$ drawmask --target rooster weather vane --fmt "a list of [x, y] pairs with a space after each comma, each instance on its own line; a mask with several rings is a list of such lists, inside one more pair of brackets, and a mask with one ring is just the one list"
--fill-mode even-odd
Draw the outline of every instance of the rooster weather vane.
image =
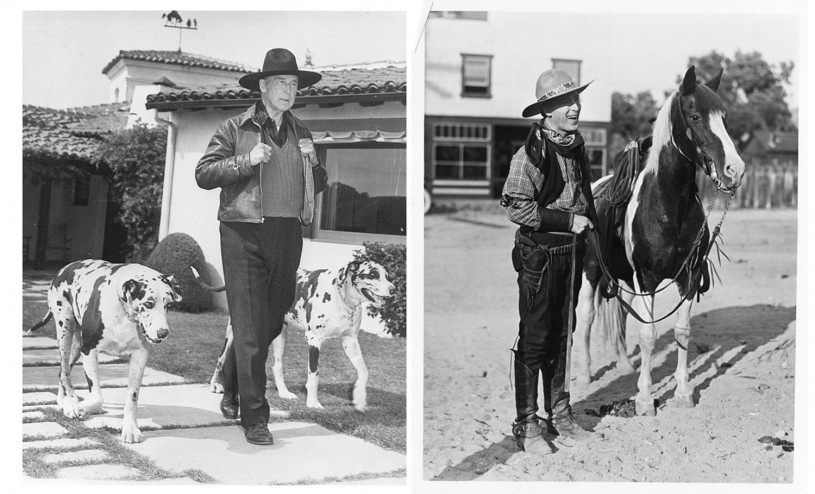
[[179, 29], [179, 44], [178, 51], [181, 52], [181, 40], [182, 34], [184, 29], [193, 30], [197, 30], [197, 20], [188, 18], [185, 22], [177, 10], [173, 10], [168, 13], [162, 13], [162, 19], [165, 19], [165, 23], [164, 27]]

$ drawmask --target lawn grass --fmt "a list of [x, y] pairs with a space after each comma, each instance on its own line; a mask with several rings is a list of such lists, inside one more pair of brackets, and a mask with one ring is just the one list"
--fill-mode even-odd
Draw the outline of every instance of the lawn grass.
[[[399, 338], [382, 338], [365, 332], [360, 333], [360, 346], [370, 373], [368, 385], [368, 409], [365, 413], [356, 411], [351, 404], [351, 392], [357, 373], [346, 356], [338, 339], [328, 340], [323, 344], [320, 359], [320, 375], [319, 398], [324, 408], [320, 410], [306, 408], [305, 403], [305, 385], [307, 373], [307, 345], [302, 331], [291, 329], [288, 334], [286, 353], [284, 359], [284, 375], [289, 389], [298, 395], [298, 400], [283, 400], [279, 398], [271, 378], [271, 356], [267, 363], [267, 397], [272, 408], [290, 411], [290, 419], [314, 422], [332, 430], [352, 435], [394, 451], [406, 453], [406, 340]], [[222, 349], [228, 316], [224, 313], [212, 312], [193, 314], [171, 311], [169, 315], [170, 335], [163, 343], [151, 347], [147, 366], [181, 376], [195, 382], [209, 382], [217, 359]], [[46, 302], [37, 300], [23, 300], [23, 331], [37, 323], [48, 310]], [[55, 327], [52, 320], [33, 335], [55, 337]]]

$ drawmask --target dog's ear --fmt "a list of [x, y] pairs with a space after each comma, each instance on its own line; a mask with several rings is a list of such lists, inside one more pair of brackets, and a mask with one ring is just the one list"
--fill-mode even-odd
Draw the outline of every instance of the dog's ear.
[[356, 260], [352, 260], [354, 261], [349, 262], [345, 267], [341, 268], [338, 274], [338, 280], [343, 283], [347, 277], [352, 274], [356, 274], [362, 262]]
[[177, 280], [174, 275], [164, 276], [166, 275], [161, 275], [160, 278], [163, 282], [169, 286], [171, 290], [171, 295], [173, 302], [178, 302], [182, 300], [182, 297], [180, 293], [180, 286]]
[[120, 295], [121, 300], [129, 303], [135, 299], [139, 299], [143, 298], [144, 294], [144, 284], [141, 282], [133, 279], [129, 279], [124, 282], [122, 286], [122, 291]]

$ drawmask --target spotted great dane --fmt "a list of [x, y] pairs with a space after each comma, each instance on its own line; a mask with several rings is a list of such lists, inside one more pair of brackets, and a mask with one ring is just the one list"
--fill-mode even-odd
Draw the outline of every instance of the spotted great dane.
[[[387, 272], [380, 264], [370, 261], [352, 261], [336, 271], [324, 269], [310, 271], [303, 269], [298, 270], [295, 302], [285, 317], [284, 326], [280, 334], [273, 342], [273, 375], [279, 397], [285, 399], [296, 399], [296, 395], [288, 390], [283, 377], [283, 360], [287, 329], [293, 326], [304, 330], [309, 350], [308, 359], [307, 396], [306, 405], [312, 408], [322, 408], [317, 396], [318, 378], [318, 364], [321, 345], [327, 338], [341, 338], [344, 351], [356, 370], [357, 377], [353, 390], [352, 401], [355, 408], [360, 411], [366, 410], [368, 370], [362, 356], [358, 338], [363, 312], [369, 304], [380, 308], [385, 300], [393, 295], [394, 286], [387, 278]], [[213, 393], [223, 393], [223, 361], [232, 344], [232, 327], [230, 323], [226, 330], [225, 343], [210, 384]], [[213, 288], [201, 283], [211, 290], [221, 290], [225, 287]]]
[[[139, 264], [113, 264], [99, 260], [84, 260], [71, 263], [60, 270], [53, 280], [48, 292], [48, 312], [43, 319], [29, 330], [29, 334], [44, 325], [54, 316], [60, 353], [60, 366], [57, 402], [66, 417], [81, 418], [94, 413], [101, 413], [103, 400], [100, 388], [98, 357], [99, 352], [115, 356], [130, 355], [128, 390], [124, 410], [121, 438], [126, 443], [141, 442], [142, 436], [137, 424], [136, 413], [139, 391], [148, 355], [148, 343], [159, 344], [168, 336], [167, 305], [181, 300], [172, 278]], [[90, 397], [80, 402], [71, 383], [71, 370], [81, 354]]]

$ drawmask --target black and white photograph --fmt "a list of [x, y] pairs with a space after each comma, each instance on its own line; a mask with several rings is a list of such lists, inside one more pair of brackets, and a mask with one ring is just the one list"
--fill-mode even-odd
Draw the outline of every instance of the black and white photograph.
[[407, 72], [405, 11], [167, 11], [22, 10], [22, 472], [23, 485], [53, 484], [226, 485], [407, 485]]
[[807, 22], [789, 1], [756, 13], [674, 5], [663, 14], [651, 8], [621, 12], [611, 7], [590, 11], [543, 3], [531, 10], [432, 10], [425, 26], [424, 173], [423, 481], [428, 484], [456, 481], [726, 483], [788, 487], [806, 480], [806, 468], [795, 455], [808, 439], [795, 408], [808, 396], [797, 343], [798, 283], [799, 164], [805, 87], [799, 40]]

